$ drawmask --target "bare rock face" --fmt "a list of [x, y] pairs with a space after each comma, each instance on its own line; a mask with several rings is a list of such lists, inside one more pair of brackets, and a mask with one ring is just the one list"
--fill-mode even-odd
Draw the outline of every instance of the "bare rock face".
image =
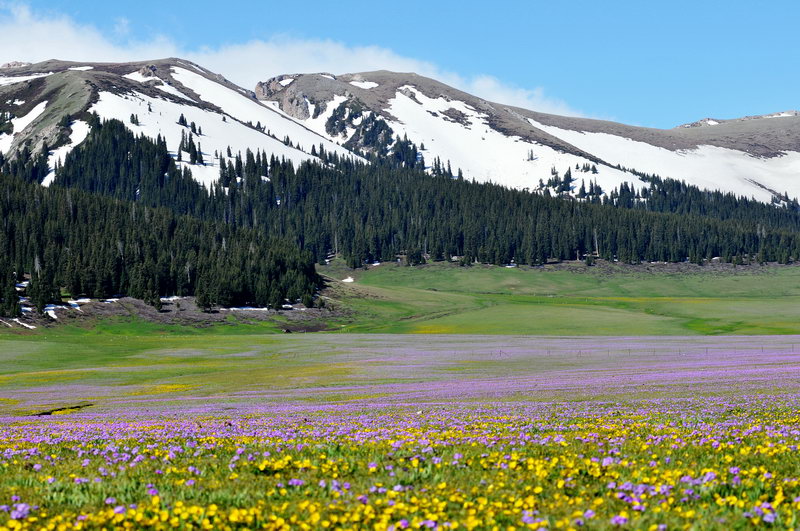
[[15, 68], [31, 66], [33, 64], [29, 62], [13, 61], [11, 61], [0, 65], [0, 69]]
[[[310, 109], [308, 100], [302, 91], [291, 90], [291, 82], [294, 82], [294, 77], [287, 75], [281, 75], [257, 84], [255, 90], [256, 98], [260, 100], [267, 100], [278, 101], [282, 110], [296, 119], [305, 120], [311, 117]], [[287, 84], [281, 84], [282, 81]]]
[[149, 78], [155, 78], [156, 76], [157, 67], [154, 65], [146, 65], [141, 68], [138, 72], [142, 77]]
[[262, 82], [258, 82], [255, 89], [256, 97], [261, 100], [265, 99], [269, 99], [276, 94], [284, 89], [286, 87], [280, 82], [290, 79], [294, 79], [290, 76], [286, 75], [281, 75]]
[[400, 93], [404, 95], [418, 104], [421, 104], [419, 100], [418, 99], [417, 100], [416, 93], [410, 89], [406, 87], [403, 87], [398, 90], [398, 93]]
[[308, 101], [302, 92], [294, 95], [287, 95], [283, 104], [282, 107], [287, 113], [296, 118], [304, 121], [310, 117], [310, 111]]

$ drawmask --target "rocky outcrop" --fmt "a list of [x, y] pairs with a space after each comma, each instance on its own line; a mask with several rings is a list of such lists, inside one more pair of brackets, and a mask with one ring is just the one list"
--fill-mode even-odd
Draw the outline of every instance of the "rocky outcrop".
[[138, 72], [142, 77], [147, 78], [155, 78], [156, 76], [157, 69], [156, 65], [147, 65], [142, 67]]
[[[280, 106], [281, 110], [294, 118], [301, 120], [305, 120], [311, 117], [311, 113], [308, 99], [302, 91], [284, 90], [290, 83], [294, 82], [294, 77], [287, 75], [281, 75], [257, 84], [255, 90], [255, 95], [258, 100], [265, 100], [278, 101]], [[282, 81], [287, 84], [281, 84]]]
[[0, 69], [17, 68], [30, 66], [33, 64], [29, 62], [11, 61], [0, 65]]

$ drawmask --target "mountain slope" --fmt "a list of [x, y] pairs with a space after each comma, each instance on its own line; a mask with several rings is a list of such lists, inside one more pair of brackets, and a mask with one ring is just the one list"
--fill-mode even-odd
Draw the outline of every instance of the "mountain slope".
[[[52, 61], [0, 70], [0, 113], [6, 118], [4, 127], [0, 120], [0, 153], [7, 158], [15, 158], [26, 146], [31, 153], [37, 153], [46, 145], [51, 152], [49, 159], [51, 168], [87, 136], [86, 117], [94, 111], [102, 118], [123, 120], [133, 132], [155, 138], [161, 135], [173, 151], [177, 149], [182, 136], [190, 132], [189, 124], [194, 123], [193, 139], [201, 146], [204, 162], [190, 165], [194, 178], [208, 185], [219, 177], [218, 159], [214, 153], [225, 155], [229, 147], [233, 153], [260, 150], [291, 161], [296, 164], [317, 158], [310, 152], [321, 145], [329, 152], [350, 156], [350, 152], [256, 99], [252, 93], [192, 63], [178, 59], [167, 59], [159, 61], [117, 64]], [[182, 154], [182, 165], [187, 166], [188, 154]], [[52, 180], [52, 173], [43, 181], [46, 186]], [[178, 123], [181, 116], [185, 118], [185, 126]]]
[[428, 78], [412, 74], [381, 71], [337, 76], [318, 74], [280, 76], [258, 84], [256, 94], [259, 99], [275, 102], [281, 109], [318, 132], [352, 147], [359, 146], [359, 123], [369, 116], [381, 117], [396, 134], [425, 146], [424, 155], [429, 164], [435, 156], [463, 169], [465, 176], [481, 181], [491, 181], [519, 188], [536, 188], [540, 179], [547, 181], [552, 167], [563, 175], [567, 168], [596, 164], [599, 173], [589, 175], [573, 174], [574, 179], [594, 180], [606, 190], [625, 182], [642, 184], [635, 174], [618, 170], [615, 166], [681, 180], [708, 189], [717, 189], [767, 201], [784, 192], [800, 197], [800, 116], [796, 111], [736, 120], [707, 120], [669, 130], [636, 127], [605, 121], [550, 115], [483, 100]]
[[[382, 71], [336, 76], [329, 74], [283, 75], [258, 84], [253, 93], [189, 61], [174, 58], [155, 61], [124, 63], [79, 63], [53, 60], [35, 64], [16, 64], [0, 70], [0, 157], [36, 156], [46, 146], [50, 170], [89, 135], [88, 113], [122, 120], [132, 132], [154, 138], [162, 136], [181, 166], [191, 168], [194, 178], [207, 185], [219, 178], [219, 155], [258, 150], [298, 164], [315, 158], [320, 149], [350, 158], [368, 152], [389, 154], [403, 137], [414, 143], [429, 168], [439, 164], [481, 182], [493, 182], [515, 188], [577, 194], [582, 186], [609, 191], [627, 182], [638, 188], [645, 186], [642, 174], [678, 179], [705, 189], [725, 191], [766, 202], [780, 201], [784, 193], [800, 198], [800, 116], [796, 111], [732, 120], [706, 119], [667, 130], [636, 127], [605, 121], [551, 115], [487, 101], [423, 76]], [[193, 130], [193, 140], [201, 150], [202, 160], [191, 162], [188, 151], [177, 154], [179, 143]], [[42, 181], [48, 186], [54, 176], [53, 170]]]

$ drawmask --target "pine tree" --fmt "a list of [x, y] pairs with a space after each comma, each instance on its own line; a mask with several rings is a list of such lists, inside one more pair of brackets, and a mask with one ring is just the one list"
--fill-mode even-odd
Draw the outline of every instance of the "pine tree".
[[198, 281], [195, 291], [195, 303], [200, 310], [207, 313], [211, 311], [213, 305], [210, 293], [208, 289], [208, 286], [205, 279], [200, 278]]
[[13, 274], [4, 268], [0, 268], [0, 272], [3, 276], [1, 278], [3, 282], [0, 293], [0, 298], [2, 298], [2, 304], [0, 307], [0, 314], [4, 317], [16, 318], [22, 314], [19, 302], [19, 296], [16, 287], [16, 280]]

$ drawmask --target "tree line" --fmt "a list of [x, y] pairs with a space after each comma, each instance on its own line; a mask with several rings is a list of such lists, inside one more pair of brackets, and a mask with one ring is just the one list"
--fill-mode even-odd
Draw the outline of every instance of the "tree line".
[[196, 295], [200, 307], [249, 305], [279, 307], [286, 301], [302, 301], [310, 306], [319, 283], [311, 255], [291, 243], [261, 231], [174, 213], [171, 209], [146, 207], [135, 201], [123, 201], [60, 186], [45, 188], [14, 177], [0, 175], [0, 313], [15, 317], [19, 312], [14, 285], [28, 275], [30, 283], [25, 292], [40, 312], [48, 302], [60, 302], [62, 288], [73, 297], [83, 296], [106, 298], [121, 294], [136, 297], [157, 305], [160, 295]]
[[[313, 148], [320, 160], [295, 167], [289, 162], [259, 151], [216, 153], [221, 179], [207, 189], [192, 178], [190, 165], [179, 166], [167, 146], [167, 139], [136, 136], [117, 120], [102, 122], [95, 116], [90, 119], [91, 133], [57, 168], [53, 186], [47, 190], [31, 184], [42, 180], [41, 155], [3, 162], [2, 170], [17, 177], [3, 179], [3, 229], [0, 247], [7, 259], [0, 272], [28, 272], [52, 294], [51, 286], [65, 287], [69, 293], [105, 296], [122, 293], [152, 300], [161, 294], [198, 295], [212, 303], [278, 305], [285, 300], [309, 299], [318, 284], [311, 261], [322, 262], [333, 253], [345, 257], [351, 266], [409, 256], [415, 261], [458, 259], [462, 262], [541, 264], [548, 261], [595, 257], [626, 262], [704, 260], [715, 257], [735, 263], [753, 260], [789, 262], [800, 258], [800, 215], [794, 201], [777, 207], [719, 192], [706, 192], [679, 182], [648, 176], [650, 186], [637, 190], [626, 184], [601, 197], [593, 186], [582, 199], [558, 197], [467, 181], [447, 163], [436, 160], [430, 172], [423, 169], [416, 148], [406, 140], [397, 140], [384, 156], [373, 156], [368, 164]], [[191, 138], [184, 134], [184, 148]]]
[[261, 152], [219, 153], [220, 181], [207, 189], [192, 179], [189, 168], [177, 169], [164, 139], [137, 138], [119, 122], [94, 123], [89, 141], [69, 154], [54, 183], [156, 206], [235, 227], [246, 227], [287, 238], [320, 261], [332, 253], [342, 255], [354, 266], [373, 260], [390, 260], [417, 249], [432, 259], [466, 258], [465, 262], [542, 264], [548, 260], [576, 259], [589, 255], [628, 262], [701, 260], [716, 257], [731, 261], [764, 260], [785, 262], [799, 258], [800, 215], [796, 203], [780, 208], [718, 192], [706, 192], [679, 182], [648, 176], [650, 187], [638, 191], [625, 184], [603, 196], [587, 194], [583, 200], [512, 190], [498, 185], [471, 183], [438, 159], [430, 172], [423, 171], [406, 140], [396, 141], [394, 151], [367, 164], [327, 153], [320, 146], [321, 163], [305, 163], [296, 168], [289, 162]]

